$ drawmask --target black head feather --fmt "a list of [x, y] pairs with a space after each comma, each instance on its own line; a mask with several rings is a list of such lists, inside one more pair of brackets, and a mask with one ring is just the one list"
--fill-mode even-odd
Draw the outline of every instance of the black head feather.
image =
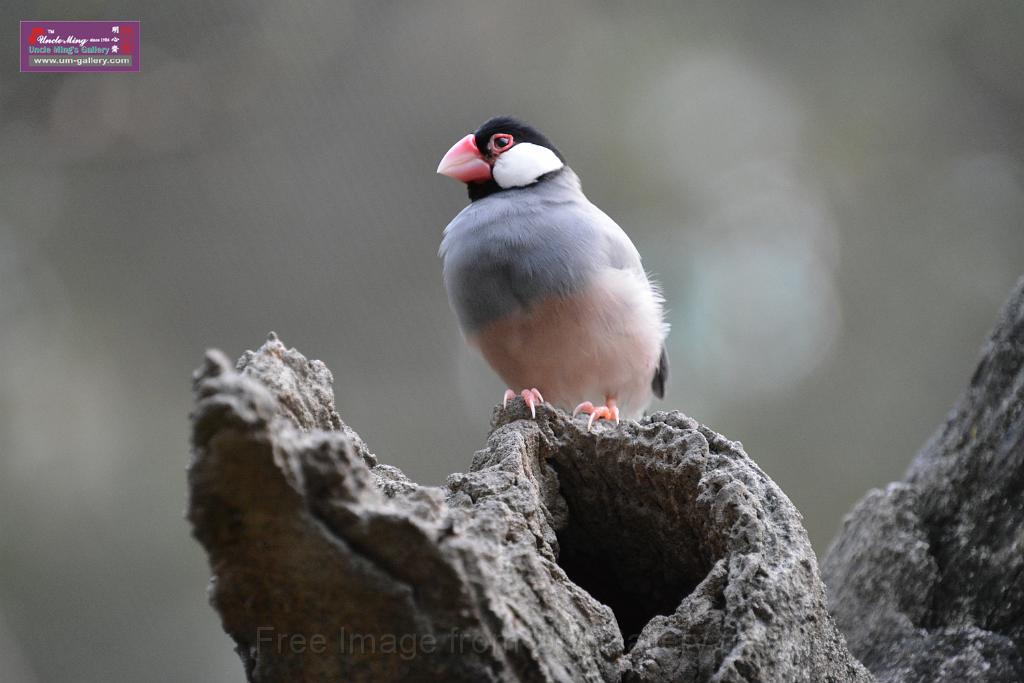
[[[503, 133], [511, 135], [515, 144], [526, 142], [549, 148], [565, 164], [565, 159], [561, 153], [545, 135], [525, 122], [510, 116], [496, 116], [484, 122], [474, 133], [475, 142], [479, 150], [483, 151], [487, 150], [489, 141], [494, 134]], [[467, 189], [470, 201], [474, 201], [503, 190], [492, 178], [485, 182], [467, 184]]]
[[486, 150], [491, 137], [497, 133], [506, 133], [512, 136], [515, 143], [526, 142], [545, 147], [553, 151], [564, 164], [565, 160], [559, 151], [544, 134], [527, 124], [513, 117], [507, 116], [498, 116], [490, 119], [482, 124], [474, 134], [477, 146], [481, 151]]

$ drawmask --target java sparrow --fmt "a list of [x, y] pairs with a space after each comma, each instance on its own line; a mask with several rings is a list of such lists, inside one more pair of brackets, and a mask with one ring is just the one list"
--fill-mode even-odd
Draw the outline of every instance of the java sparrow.
[[[620, 420], [618, 416], [639, 417], [654, 395], [663, 397], [669, 367], [664, 343], [668, 332], [660, 290], [645, 273], [638, 251], [623, 230], [585, 197], [578, 178], [557, 148], [538, 130], [512, 117], [494, 117], [457, 142], [443, 157], [436, 172], [467, 184], [470, 203], [445, 227], [439, 253], [443, 261], [443, 278], [449, 299], [467, 341], [478, 348], [503, 381], [520, 392], [535, 418], [535, 403], [544, 401], [589, 414], [588, 431], [596, 419]], [[517, 395], [509, 388], [503, 402]], [[590, 401], [604, 399], [597, 407]]]

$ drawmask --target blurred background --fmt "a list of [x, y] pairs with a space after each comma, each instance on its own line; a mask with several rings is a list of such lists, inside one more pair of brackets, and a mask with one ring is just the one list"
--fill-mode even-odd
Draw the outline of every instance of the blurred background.
[[545, 4], [310, 2], [31, 2], [8, 0], [0, 11], [4, 35], [14, 36], [18, 19], [141, 19], [141, 74], [20, 74], [11, 43], [0, 61], [0, 670], [1, 681], [243, 681], [243, 671], [205, 596], [209, 567], [185, 520], [191, 372], [211, 345], [235, 357], [272, 331], [334, 372], [338, 411], [383, 459], [425, 484], [467, 468], [504, 387], [462, 343], [442, 287], [437, 249], [443, 227], [467, 203], [463, 187], [433, 172], [447, 148], [493, 113], [520, 115], [548, 134], [565, 153], [591, 198], [625, 228], [664, 287], [670, 310], [672, 374], [663, 408], [680, 409], [743, 444], [800, 508], [817, 552], [823, 554], [844, 513], [869, 488], [897, 478], [965, 386], [998, 308], [1024, 266], [1024, 6], [1017, 2], [805, 3], [700, 3], [687, 8], [576, 2]]

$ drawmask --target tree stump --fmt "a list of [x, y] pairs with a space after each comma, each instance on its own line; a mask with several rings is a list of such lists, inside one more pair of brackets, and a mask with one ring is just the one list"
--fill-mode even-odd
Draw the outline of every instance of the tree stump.
[[189, 511], [195, 536], [208, 552], [213, 576], [209, 593], [251, 681], [866, 681], [887, 681], [1020, 680], [1022, 620], [1024, 383], [1024, 280], [1008, 305], [968, 391], [902, 482], [868, 494], [851, 515], [824, 564], [836, 620], [827, 609], [825, 589], [798, 510], [739, 445], [679, 412], [659, 412], [637, 421], [595, 426], [544, 405], [533, 420], [521, 398], [494, 412], [490, 436], [465, 473], [451, 474], [443, 487], [420, 486], [378, 459], [334, 411], [331, 374], [325, 365], [284, 346], [275, 336], [234, 364], [214, 350], [196, 373]]
[[853, 651], [882, 681], [903, 682], [1024, 681], [1024, 446], [1024, 280], [1020, 280], [1005, 306], [967, 389], [942, 425], [911, 464], [905, 480], [868, 493], [849, 515], [823, 563], [832, 609]]

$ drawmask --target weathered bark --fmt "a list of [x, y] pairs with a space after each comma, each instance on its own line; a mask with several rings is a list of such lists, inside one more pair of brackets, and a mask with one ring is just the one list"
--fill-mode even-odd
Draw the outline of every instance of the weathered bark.
[[1021, 279], [1006, 305], [969, 385], [942, 426], [913, 461], [905, 480], [868, 493], [851, 513], [823, 563], [832, 610], [853, 651], [883, 682], [1024, 681], [1024, 283]]
[[520, 400], [497, 412], [486, 448], [476, 453], [468, 473], [451, 475], [443, 488], [419, 486], [377, 460], [334, 412], [330, 373], [323, 364], [286, 349], [274, 336], [259, 351], [246, 353], [234, 370], [222, 354], [212, 351], [197, 376], [189, 516], [199, 540], [209, 552], [214, 576], [210, 595], [252, 681], [344, 680], [717, 681], [787, 680], [868, 681], [871, 677], [848, 652], [827, 610], [815, 558], [797, 512], [785, 495], [736, 444], [679, 413], [658, 413], [643, 420], [585, 430], [585, 422], [544, 407], [533, 421]]
[[[214, 576], [210, 596], [237, 648], [250, 681], [505, 681], [871, 681], [872, 676], [849, 651], [828, 610], [815, 558], [794, 506], [739, 446], [680, 413], [664, 413], [587, 433], [584, 422], [545, 407], [531, 420], [520, 400], [494, 413], [492, 434], [465, 474], [452, 474], [444, 487], [421, 487], [378, 460], [334, 412], [331, 375], [324, 365], [285, 348], [273, 335], [257, 352], [247, 352], [234, 368], [220, 352], [211, 352], [197, 374], [189, 516], [196, 536], [208, 551]], [[1022, 393], [1024, 385], [1024, 286], [1021, 281], [966, 395], [913, 465], [906, 481], [869, 494], [849, 519], [825, 564], [835, 611], [855, 653], [884, 681], [1020, 680], [1022, 623]]]

